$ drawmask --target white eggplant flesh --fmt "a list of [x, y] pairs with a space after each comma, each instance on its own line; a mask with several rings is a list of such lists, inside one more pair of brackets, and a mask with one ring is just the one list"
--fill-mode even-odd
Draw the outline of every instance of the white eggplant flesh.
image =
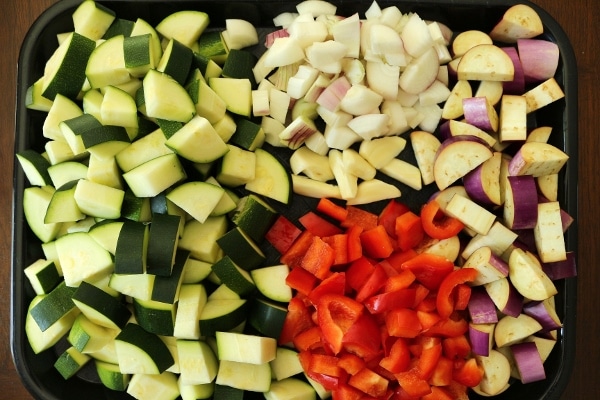
[[461, 32], [455, 36], [452, 42], [452, 52], [454, 57], [459, 57], [464, 55], [467, 51], [476, 46], [482, 44], [493, 44], [492, 40], [488, 34], [482, 31], [478, 30], [468, 30]]
[[478, 275], [472, 283], [475, 286], [484, 285], [506, 277], [509, 275], [509, 268], [507, 263], [493, 253], [490, 247], [484, 246], [474, 251], [464, 264], [463, 268], [472, 268], [478, 271]]
[[315, 180], [304, 176], [291, 174], [292, 181], [292, 185], [294, 193], [313, 198], [328, 198], [341, 199], [340, 189], [335, 185], [328, 183]]
[[508, 8], [498, 23], [490, 30], [490, 35], [494, 40], [506, 43], [514, 43], [520, 38], [532, 38], [541, 35], [544, 31], [543, 23], [538, 13], [531, 7], [525, 4], [518, 4]]
[[386, 136], [388, 137], [377, 138], [372, 140], [360, 142], [359, 154], [378, 170], [388, 164], [393, 159], [399, 155], [404, 149], [406, 145], [406, 141], [404, 138], [397, 136]]
[[511, 367], [507, 358], [501, 353], [496, 350], [491, 350], [489, 355], [487, 357], [479, 356], [476, 357], [478, 364], [482, 367], [484, 372], [483, 377], [478, 387], [485, 393], [491, 396], [501, 393], [509, 385], [509, 381], [511, 377]]
[[484, 235], [488, 233], [496, 218], [496, 216], [488, 210], [468, 198], [460, 196], [454, 196], [447, 205], [445, 212], [449, 215], [460, 220], [463, 224], [479, 234]]
[[397, 198], [401, 196], [401, 192], [396, 186], [378, 179], [373, 179], [371, 180], [363, 181], [358, 184], [357, 191], [355, 196], [347, 200], [347, 205], [352, 205], [367, 204], [383, 200], [387, 200]]
[[531, 113], [552, 103], [565, 97], [564, 91], [558, 83], [555, 78], [549, 78], [549, 79], [541, 83], [523, 94], [526, 100], [527, 106], [527, 114]]
[[542, 262], [546, 263], [553, 262], [563, 261], [567, 259], [566, 245], [563, 233], [564, 232], [559, 201], [552, 201], [537, 204], [537, 211], [538, 217], [534, 229], [534, 235], [537, 252]]
[[442, 143], [436, 156], [434, 167], [434, 173], [435, 181], [439, 189], [443, 190], [464, 176], [486, 160], [492, 157], [493, 153], [487, 145], [475, 140], [456, 140], [446, 139], [447, 144]]
[[553, 282], [543, 270], [541, 265], [536, 256], [532, 253], [516, 247], [510, 254], [509, 263], [509, 277], [514, 286], [519, 292], [524, 297], [531, 300], [544, 300], [550, 298], [558, 293], [557, 289]]
[[494, 333], [494, 339], [497, 347], [509, 346], [519, 342], [541, 330], [541, 325], [533, 318], [525, 314], [520, 314], [519, 316], [513, 317], [508, 315], [501, 318], [497, 324]]
[[329, 164], [329, 158], [325, 155], [321, 155], [312, 151], [307, 146], [303, 146], [294, 151], [294, 152], [290, 157], [290, 168], [292, 173], [297, 175], [304, 174], [310, 178], [319, 181], [325, 182], [334, 179], [334, 176]]
[[411, 144], [422, 179], [424, 186], [434, 182], [434, 177], [433, 168], [437, 152], [441, 144], [439, 140], [436, 136], [429, 132], [417, 130], [410, 133], [410, 140]]

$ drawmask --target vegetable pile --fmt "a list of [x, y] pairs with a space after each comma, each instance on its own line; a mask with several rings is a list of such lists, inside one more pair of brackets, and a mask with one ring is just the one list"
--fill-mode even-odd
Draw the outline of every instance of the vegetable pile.
[[[30, 185], [22, 195], [26, 223], [38, 238], [45, 258], [27, 265], [24, 272], [36, 295], [28, 308], [25, 330], [34, 353], [57, 351], [56, 370], [67, 380], [89, 367], [105, 387], [141, 399], [234, 399], [254, 391], [269, 399], [391, 399], [402, 400], [467, 399], [472, 391], [483, 396], [497, 396], [519, 381], [525, 384], [546, 379], [545, 365], [563, 325], [555, 309], [556, 280], [576, 276], [575, 255], [566, 248], [564, 234], [574, 220], [559, 204], [559, 176], [569, 156], [551, 142], [552, 126], [536, 126], [535, 112], [565, 96], [555, 77], [560, 59], [557, 45], [543, 38], [543, 24], [533, 8], [523, 5], [511, 6], [491, 31], [454, 32], [444, 24], [373, 2], [363, 15], [338, 16], [336, 5], [320, 0], [307, 0], [275, 18], [266, 35], [244, 19], [226, 19], [224, 29], [211, 30], [207, 13], [191, 10], [175, 12], [153, 27], [144, 20], [128, 21], [93, 0], [85, 0], [73, 13], [74, 30], [59, 36], [59, 46], [47, 63], [43, 76], [29, 87], [26, 108], [47, 113], [43, 129], [45, 151], [26, 149], [16, 155]], [[435, 193], [417, 205], [410, 195], [426, 189]]]

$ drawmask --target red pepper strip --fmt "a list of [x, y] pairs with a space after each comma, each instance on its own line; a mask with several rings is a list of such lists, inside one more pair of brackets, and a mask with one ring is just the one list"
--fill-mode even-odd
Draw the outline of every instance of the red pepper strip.
[[332, 393], [332, 398], [339, 400], [362, 400], [364, 397], [364, 393], [361, 391], [345, 383], [340, 383], [336, 389]]
[[348, 381], [349, 385], [354, 387], [371, 396], [378, 398], [384, 396], [387, 392], [389, 381], [368, 368], [364, 368], [352, 376]]
[[392, 241], [382, 225], [379, 225], [375, 227], [361, 232], [360, 238], [363, 250], [366, 255], [378, 259], [383, 259], [391, 255], [394, 249]]
[[294, 337], [303, 331], [312, 327], [315, 325], [312, 319], [310, 311], [302, 299], [295, 295], [288, 304], [288, 312], [287, 312], [279, 339], [279, 344], [291, 343]]
[[347, 206], [346, 208], [348, 212], [345, 220], [341, 222], [341, 227], [348, 228], [354, 225], [360, 226], [365, 230], [371, 229], [377, 226], [378, 222], [378, 216], [370, 212], [355, 206]]
[[290, 247], [302, 232], [300, 229], [285, 217], [280, 214], [265, 235], [266, 240], [281, 254], [286, 253]]
[[327, 277], [330, 273], [330, 268], [333, 264], [335, 256], [334, 250], [319, 237], [314, 235], [312, 241], [300, 263], [300, 266], [310, 272], [318, 278], [323, 279]]
[[474, 358], [470, 358], [463, 363], [458, 369], [454, 369], [453, 374], [453, 379], [457, 382], [468, 387], [473, 387], [477, 386], [480, 382], [483, 376], [483, 369], [479, 366]]
[[431, 312], [436, 312], [436, 298], [437, 296], [435, 292], [428, 292], [428, 293], [415, 307], [416, 311]]
[[286, 284], [291, 288], [304, 295], [308, 295], [316, 286], [319, 280], [311, 273], [302, 268], [292, 268], [286, 278]]
[[439, 315], [443, 318], [447, 318], [451, 315], [455, 308], [455, 302], [453, 294], [454, 290], [458, 285], [475, 280], [478, 274], [477, 270], [470, 268], [463, 268], [453, 271], [444, 278], [439, 287], [436, 304]]
[[390, 277], [398, 274], [399, 272], [386, 260], [388, 259], [384, 259], [378, 262], [378, 263], [385, 271], [387, 276]]
[[309, 293], [307, 297], [313, 305], [317, 304], [321, 296], [325, 294], [333, 294], [344, 295], [346, 286], [345, 272], [335, 272], [325, 279]]
[[317, 349], [322, 347], [321, 337], [322, 333], [320, 326], [314, 326], [296, 334], [293, 340], [294, 347], [300, 351], [305, 351]]
[[447, 391], [450, 392], [454, 400], [469, 400], [468, 392], [467, 394], [468, 389], [466, 386], [459, 383], [453, 380], [448, 386], [446, 386]]
[[429, 312], [417, 310], [417, 316], [421, 325], [424, 330], [427, 330], [436, 324], [441, 320], [441, 318], [437, 313], [433, 312]]
[[343, 337], [342, 342], [344, 349], [359, 356], [364, 360], [369, 360], [378, 355], [381, 351], [381, 337], [379, 324], [371, 314], [363, 312], [353, 325], [352, 324]]
[[346, 271], [346, 276], [349, 287], [357, 291], [359, 290], [369, 277], [374, 273], [375, 267], [366, 257], [361, 257], [350, 264], [350, 265]]
[[402, 269], [402, 264], [407, 261], [415, 257], [418, 253], [413, 249], [409, 249], [405, 251], [396, 250], [386, 259], [396, 270], [401, 271]]
[[376, 265], [372, 273], [362, 285], [358, 291], [355, 297], [356, 301], [363, 302], [368, 298], [375, 294], [384, 286], [386, 281], [388, 277], [384, 269], [380, 265]]
[[455, 302], [455, 307], [454, 305], [455, 310], [465, 310], [468, 305], [471, 293], [471, 287], [466, 284], [458, 284], [455, 290], [456, 291]]
[[398, 337], [394, 341], [390, 348], [389, 354], [385, 357], [381, 359], [379, 365], [388, 371], [394, 374], [408, 370], [410, 365], [411, 357], [407, 339]]
[[331, 376], [338, 377], [342, 376], [342, 371], [344, 371], [338, 364], [338, 358], [335, 356], [313, 353], [309, 365], [309, 369], [314, 373], [324, 374]]
[[334, 354], [338, 354], [341, 350], [343, 337], [350, 328], [359, 318], [364, 308], [362, 304], [348, 297], [335, 294], [325, 294], [321, 296], [317, 305], [317, 316], [319, 324], [322, 330], [323, 339]]
[[420, 214], [424, 231], [431, 237], [437, 239], [446, 239], [456, 235], [464, 228], [464, 224], [456, 218], [450, 217], [444, 214], [440, 210], [439, 202], [432, 200], [425, 204], [421, 210]]
[[372, 296], [365, 301], [364, 304], [371, 314], [383, 313], [396, 308], [405, 308], [412, 307], [415, 301], [416, 289], [412, 288], [407, 288], [405, 289], [401, 289], [394, 291], [382, 293]]
[[317, 204], [316, 209], [318, 211], [340, 222], [344, 221], [348, 215], [348, 211], [346, 208], [335, 203], [331, 200], [327, 198], [321, 198]]
[[468, 322], [464, 319], [459, 319], [455, 320], [451, 318], [445, 318], [447, 319], [442, 319], [437, 323], [422, 333], [425, 336], [430, 336], [453, 337], [463, 335], [468, 331]]
[[354, 374], [366, 366], [364, 359], [355, 354], [347, 352], [345, 352], [338, 356], [338, 365], [345, 370], [348, 374], [352, 375]]
[[362, 227], [358, 225], [354, 225], [350, 227], [346, 230], [347, 238], [347, 262], [352, 262], [362, 257], [363, 255], [362, 245], [360, 240], [360, 236], [363, 231]]
[[390, 200], [379, 215], [378, 224], [384, 226], [387, 232], [392, 238], [396, 239], [395, 223], [396, 225], [396, 218], [410, 210], [408, 206], [394, 199]]
[[420, 309], [419, 305], [424, 302], [426, 298], [428, 298], [429, 295], [431, 291], [421, 284], [415, 284], [413, 285], [416, 290], [415, 303], [413, 308], [418, 309]]
[[410, 396], [419, 398], [428, 394], [431, 393], [431, 388], [428, 382], [420, 377], [418, 371], [412, 368], [407, 371], [396, 374], [395, 375], [402, 389]]
[[443, 388], [442, 388], [435, 386], [431, 386], [431, 393], [422, 397], [421, 400], [455, 400], [455, 398]]
[[300, 266], [302, 260], [306, 252], [310, 246], [312, 242], [314, 236], [308, 231], [302, 231], [301, 233], [293, 243], [288, 249], [280, 258], [281, 263], [288, 265], [292, 269]]
[[409, 308], [396, 308], [398, 309], [393, 309], [388, 312], [385, 317], [385, 324], [388, 331], [391, 336], [409, 338], [415, 338], [420, 334], [422, 329], [419, 320], [415, 311]]
[[451, 384], [454, 366], [454, 362], [450, 359], [441, 355], [437, 364], [430, 378], [429, 379], [429, 383], [433, 386], [446, 386]]
[[322, 217], [311, 211], [310, 211], [305, 214], [299, 218], [299, 222], [309, 231], [316, 236], [323, 237], [338, 234], [342, 232], [340, 228]]
[[442, 339], [442, 344], [443, 352], [444, 356], [452, 360], [466, 359], [470, 355], [471, 351], [471, 346], [468, 339], [465, 335], [460, 335], [452, 337]]
[[334, 251], [335, 256], [334, 260], [333, 265], [342, 265], [348, 263], [348, 234], [345, 233], [335, 234], [336, 235], [326, 236], [322, 237], [322, 240], [330, 246]]
[[454, 264], [445, 257], [429, 253], [421, 253], [402, 264], [402, 268], [411, 270], [415, 274], [417, 281], [421, 282], [426, 287], [431, 290], [437, 290], [444, 278], [454, 270]]
[[402, 271], [395, 275], [389, 277], [383, 289], [385, 293], [386, 292], [390, 292], [398, 290], [407, 288], [415, 281], [416, 277], [411, 271], [407, 269]]
[[420, 217], [412, 212], [409, 211], [397, 217], [395, 227], [395, 232], [397, 239], [398, 247], [403, 251], [416, 247], [424, 238], [424, 232]]
[[442, 353], [442, 349], [441, 340], [438, 338], [431, 337], [424, 340], [422, 350], [417, 362], [417, 369], [419, 372], [421, 378], [427, 380], [431, 377], [436, 366]]

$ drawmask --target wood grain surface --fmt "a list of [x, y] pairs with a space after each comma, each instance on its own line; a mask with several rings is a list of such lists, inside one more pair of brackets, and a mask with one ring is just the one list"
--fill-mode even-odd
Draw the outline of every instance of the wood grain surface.
[[[578, 242], [577, 317], [575, 363], [569, 383], [561, 399], [572, 400], [596, 398], [600, 392], [600, 380], [597, 375], [600, 368], [600, 319], [598, 315], [600, 308], [600, 247], [599, 243], [600, 235], [600, 121], [598, 117], [600, 113], [600, 60], [596, 18], [600, 13], [600, 0], [533, 0], [557, 20], [570, 39], [577, 59], [579, 79], [578, 103], [579, 107], [579, 155], [569, 162], [579, 162]], [[0, 72], [3, 93], [0, 97], [0, 313], [0, 399], [20, 400], [33, 398], [22, 385], [15, 370], [10, 349], [11, 232], [12, 182], [13, 176], [15, 116], [15, 95], [18, 53], [25, 34], [37, 17], [56, 0], [2, 0], [0, 8], [3, 17], [0, 26], [0, 37], [2, 41]]]

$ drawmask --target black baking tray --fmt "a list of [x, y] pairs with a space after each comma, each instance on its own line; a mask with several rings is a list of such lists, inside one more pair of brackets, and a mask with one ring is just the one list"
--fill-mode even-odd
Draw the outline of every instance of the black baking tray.
[[[566, 234], [566, 249], [574, 251], [577, 246], [577, 171], [578, 159], [577, 68], [574, 54], [568, 38], [558, 23], [544, 10], [531, 2], [508, 0], [462, 0], [394, 1], [378, 0], [380, 7], [395, 5], [403, 12], [416, 11], [422, 18], [443, 22], [455, 31], [474, 29], [489, 31], [511, 4], [524, 3], [534, 7], [544, 22], [546, 38], [558, 44], [561, 56], [558, 70], [555, 78], [565, 91], [565, 98], [537, 111], [533, 125], [549, 125], [554, 128], [551, 141], [571, 157], [561, 172], [559, 200], [562, 206], [576, 220]], [[128, 395], [108, 390], [98, 383], [93, 371], [87, 370], [66, 382], [53, 367], [57, 353], [53, 348], [35, 356], [29, 345], [24, 330], [26, 311], [34, 293], [23, 273], [24, 267], [43, 256], [39, 242], [28, 227], [23, 215], [22, 198], [24, 189], [28, 184], [19, 165], [15, 162], [14, 175], [13, 208], [11, 319], [11, 348], [14, 363], [24, 385], [34, 398], [50, 400], [78, 400], [84, 397], [89, 400], [128, 399]], [[16, 102], [15, 153], [31, 147], [43, 152], [44, 139], [41, 133], [45, 113], [25, 109], [26, 89], [43, 74], [44, 64], [57, 46], [56, 35], [73, 29], [71, 15], [81, 0], [61, 0], [45, 11], [32, 25], [24, 40], [19, 57]], [[222, 29], [226, 18], [244, 18], [263, 30], [273, 29], [272, 18], [282, 12], [293, 11], [298, 1], [253, 0], [249, 1], [151, 0], [133, 1], [97, 1], [115, 11], [118, 17], [134, 20], [139, 17], [155, 25], [166, 15], [180, 9], [194, 9], [208, 12], [211, 20], [210, 29]], [[526, 400], [559, 399], [567, 384], [574, 362], [576, 303], [576, 277], [556, 281], [559, 292], [556, 298], [557, 311], [563, 323], [563, 328], [559, 330], [558, 342], [546, 363], [547, 380], [525, 385], [517, 383], [496, 399]], [[331, 2], [337, 5], [339, 14], [348, 15], [359, 12], [362, 17], [372, 1], [341, 0]], [[417, 193], [403, 186], [401, 199], [412, 207], [418, 207], [432, 192], [431, 187]], [[282, 210], [293, 217], [302, 213], [310, 204], [307, 200], [295, 199], [290, 206]], [[261, 394], [251, 395], [247, 398], [263, 398]], [[471, 399], [479, 399], [479, 395], [471, 394]]]

